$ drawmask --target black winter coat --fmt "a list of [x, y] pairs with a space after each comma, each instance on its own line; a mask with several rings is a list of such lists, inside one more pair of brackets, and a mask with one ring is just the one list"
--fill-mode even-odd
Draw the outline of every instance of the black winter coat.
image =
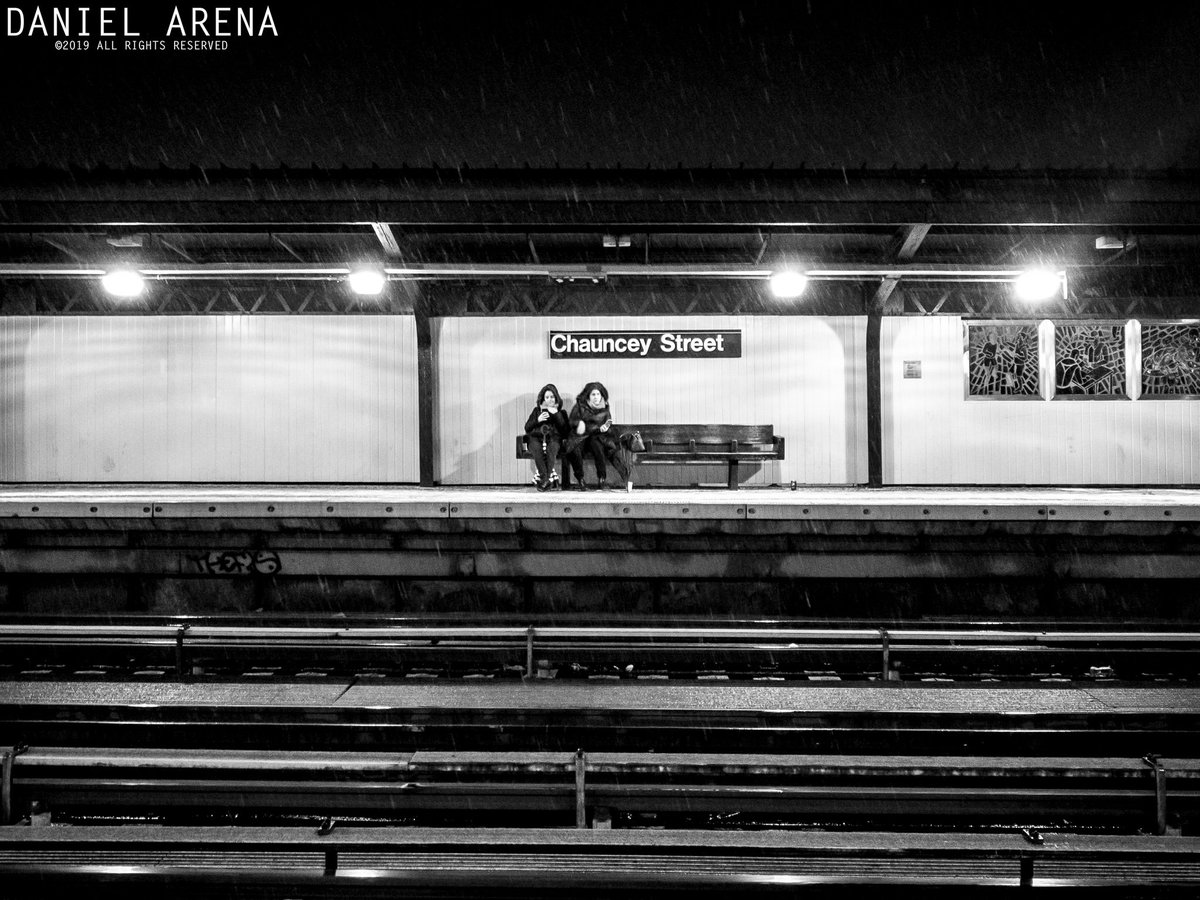
[[[569, 437], [566, 445], [568, 452], [572, 452], [590, 438], [602, 444], [607, 455], [611, 455], [617, 449], [617, 430], [612, 426], [606, 433], [599, 430], [604, 423], [611, 421], [611, 412], [608, 406], [596, 410], [587, 404], [585, 400], [578, 398], [572, 410], [569, 421]], [[585, 427], [583, 436], [577, 433], [577, 426], [582, 421]]]
[[[561, 442], [567, 438], [569, 430], [568, 418], [557, 390], [553, 384], [546, 384], [537, 394], [538, 400], [531, 412], [525, 424], [525, 433], [531, 436], [536, 435], [541, 438], [543, 431], [543, 427], [549, 429], [547, 436], [556, 436]], [[558, 399], [557, 410], [544, 422], [540, 422], [539, 418], [542, 412], [549, 412], [541, 406], [541, 401], [548, 389]]]
[[543, 423], [538, 420], [541, 413], [545, 411], [541, 406], [535, 406], [531, 412], [525, 424], [525, 434], [530, 435], [541, 435], [542, 426], [548, 426], [553, 430], [553, 434], [561, 441], [567, 437], [569, 429], [567, 414], [560, 408]]

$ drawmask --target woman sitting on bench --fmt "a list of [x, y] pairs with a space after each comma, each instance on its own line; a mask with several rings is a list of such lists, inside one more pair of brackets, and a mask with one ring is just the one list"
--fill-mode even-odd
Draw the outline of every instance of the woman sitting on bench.
[[630, 470], [618, 452], [617, 433], [613, 430], [607, 390], [601, 382], [589, 382], [577, 397], [570, 418], [571, 431], [565, 446], [565, 454], [575, 477], [574, 490], [585, 491], [583, 471], [583, 455], [586, 450], [594, 459], [598, 481], [597, 488], [606, 489], [607, 468], [606, 463], [610, 461], [624, 481], [628, 481]]
[[525, 423], [526, 443], [538, 473], [537, 490], [543, 492], [553, 487], [557, 490], [560, 486], [557, 465], [561, 445], [568, 433], [568, 419], [555, 384], [547, 384], [538, 392], [538, 402]]

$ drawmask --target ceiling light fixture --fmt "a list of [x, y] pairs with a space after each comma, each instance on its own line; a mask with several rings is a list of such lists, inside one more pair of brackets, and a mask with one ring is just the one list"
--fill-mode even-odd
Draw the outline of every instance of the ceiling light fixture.
[[808, 278], [800, 272], [786, 270], [773, 273], [769, 279], [770, 288], [774, 296], [781, 299], [793, 299], [803, 294], [808, 282]]
[[1047, 300], [1056, 295], [1061, 290], [1065, 291], [1065, 285], [1062, 273], [1053, 272], [1046, 269], [1033, 269], [1023, 273], [1015, 279], [1013, 283], [1015, 295], [1018, 299], [1028, 302], [1034, 302]]
[[125, 269], [118, 269], [110, 271], [103, 275], [101, 281], [102, 285], [107, 292], [115, 297], [130, 298], [139, 296], [144, 291], [145, 283], [141, 275], [134, 271]]
[[350, 273], [348, 280], [352, 291], [356, 294], [364, 296], [377, 296], [382, 293], [386, 280], [382, 271], [375, 269], [365, 268], [355, 270]]

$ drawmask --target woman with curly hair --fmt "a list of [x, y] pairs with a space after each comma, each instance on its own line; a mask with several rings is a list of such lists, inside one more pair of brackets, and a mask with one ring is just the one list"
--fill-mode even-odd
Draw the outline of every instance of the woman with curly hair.
[[589, 382], [577, 397], [569, 419], [570, 431], [565, 448], [566, 456], [575, 477], [574, 489], [580, 491], [586, 490], [583, 473], [583, 456], [585, 452], [592, 456], [595, 463], [598, 481], [597, 488], [606, 489], [607, 465], [610, 461], [625, 482], [629, 479], [629, 468], [618, 452], [617, 434], [613, 427], [608, 391], [601, 382]]

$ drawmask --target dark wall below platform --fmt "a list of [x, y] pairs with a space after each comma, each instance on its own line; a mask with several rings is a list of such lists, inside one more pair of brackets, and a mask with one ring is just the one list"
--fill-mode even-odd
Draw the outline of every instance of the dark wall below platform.
[[875, 521], [406, 519], [234, 520], [210, 519], [55, 520], [52, 529], [39, 520], [8, 519], [0, 533], [0, 613], [9, 616], [339, 616], [571, 619], [575, 618], [833, 619], [887, 622], [952, 617], [980, 620], [1069, 619], [1200, 621], [1200, 599], [1194, 591], [1200, 565], [1200, 527], [1192, 523], [1024, 521]]
[[573, 580], [447, 580], [317, 577], [241, 579], [70, 577], [46, 576], [4, 576], [0, 582], [0, 617], [229, 616], [251, 618], [261, 615], [325, 620], [330, 616], [528, 620], [542, 622], [588, 619], [706, 620], [715, 623], [756, 619], [877, 621], [881, 624], [951, 618], [979, 621], [1062, 620], [1127, 622], [1146, 621], [1200, 622], [1200, 599], [1191, 580], [1134, 580], [1066, 581], [1014, 579], [1000, 583], [984, 581], [809, 579], [713, 581], [645, 579]]

